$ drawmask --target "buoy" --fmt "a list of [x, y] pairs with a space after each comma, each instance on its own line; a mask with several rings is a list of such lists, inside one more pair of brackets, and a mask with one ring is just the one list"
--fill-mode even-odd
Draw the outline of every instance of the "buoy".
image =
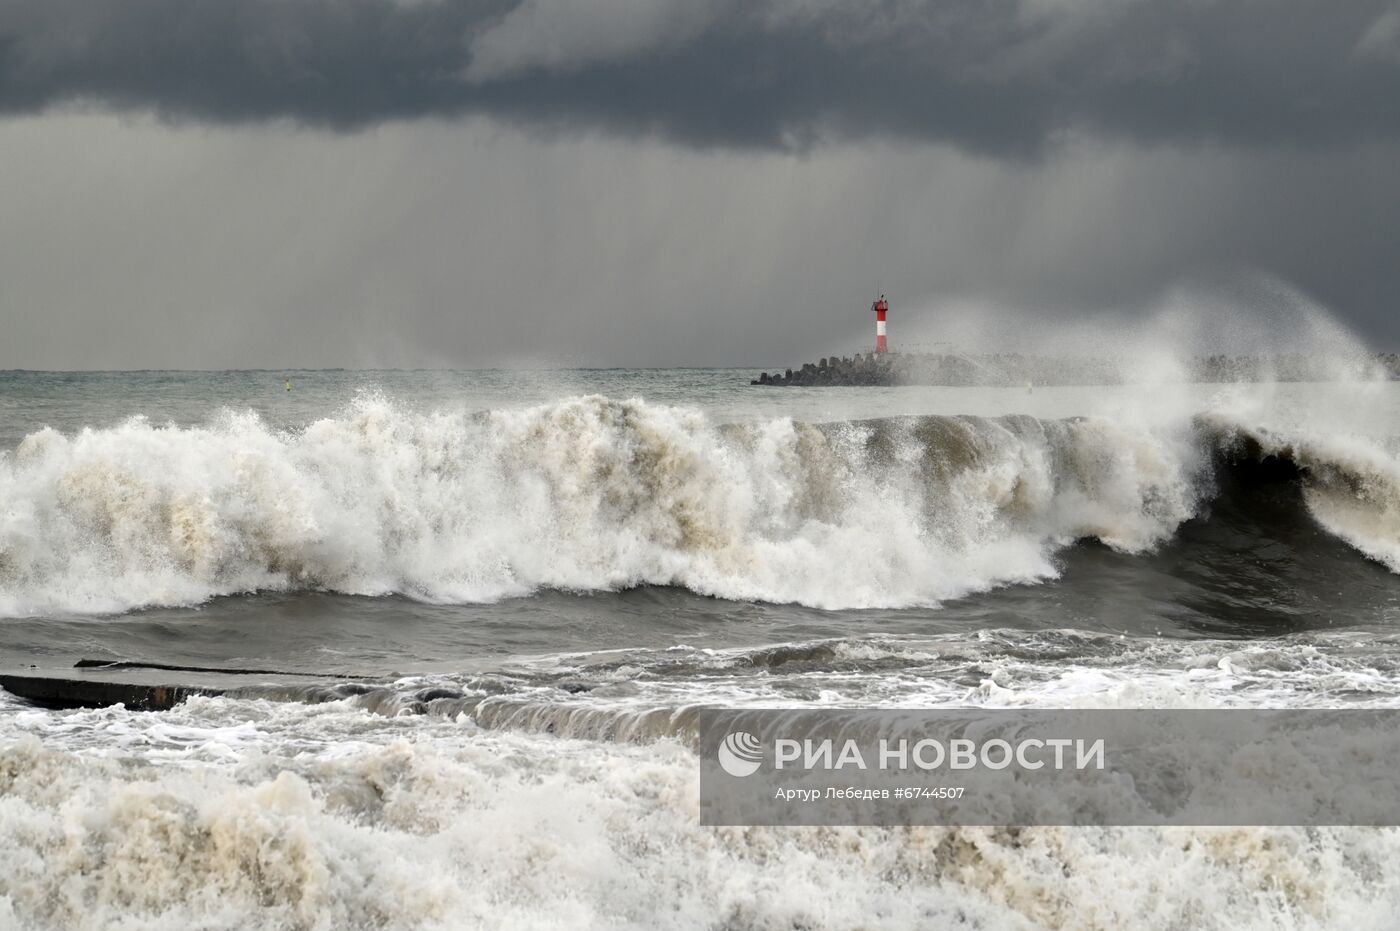
[[285, 380], [285, 390], [289, 392], [292, 390], [292, 384], [289, 378]]

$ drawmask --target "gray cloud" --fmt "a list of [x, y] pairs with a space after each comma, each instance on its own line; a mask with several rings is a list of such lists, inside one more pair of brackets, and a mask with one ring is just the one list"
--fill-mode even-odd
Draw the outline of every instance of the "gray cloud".
[[1400, 137], [1400, 7], [1380, 0], [1243, 2], [1145, 0], [1105, 3], [1070, 0], [763, 0], [596, 0], [173, 0], [9, 0], [0, 7], [0, 112], [23, 114], [73, 102], [157, 113], [168, 119], [229, 123], [286, 119], [312, 126], [353, 129], [395, 119], [478, 114], [544, 128], [597, 130], [699, 146], [802, 148], [816, 141], [885, 136], [948, 142], [968, 150], [1016, 155], [1037, 152], [1061, 133], [1088, 133], [1140, 142], [1324, 145]]

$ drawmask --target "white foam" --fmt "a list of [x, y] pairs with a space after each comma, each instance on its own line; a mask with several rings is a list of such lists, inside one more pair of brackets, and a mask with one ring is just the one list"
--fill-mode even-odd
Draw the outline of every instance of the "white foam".
[[[1199, 455], [1183, 438], [1180, 424], [1157, 430], [1100, 420], [1041, 422], [1028, 419], [946, 421], [945, 428], [966, 433], [958, 462], [924, 442], [913, 427], [855, 425], [823, 431], [785, 419], [722, 428], [696, 410], [590, 396], [488, 414], [407, 411], [379, 398], [361, 398], [344, 414], [291, 433], [271, 430], [253, 414], [231, 414], [204, 428], [161, 427], [138, 417], [110, 429], [32, 433], [0, 466], [0, 615], [118, 612], [142, 606], [195, 604], [218, 595], [256, 591], [315, 589], [369, 595], [396, 593], [437, 602], [487, 602], [544, 588], [599, 591], [645, 584], [680, 585], [706, 595], [840, 608], [920, 606], [991, 586], [1051, 577], [1053, 548], [1087, 535], [1129, 552], [1153, 546], [1197, 508]], [[874, 429], [889, 431], [881, 445], [868, 442]]]
[[[698, 827], [697, 764], [691, 752], [668, 740], [643, 746], [562, 739], [539, 734], [481, 732], [450, 721], [385, 719], [343, 702], [311, 707], [201, 698], [167, 716], [105, 712], [129, 726], [128, 750], [63, 748], [78, 735], [17, 736], [5, 725], [0, 752], [0, 923], [34, 929], [159, 928], [610, 928], [779, 927], [903, 929], [908, 927], [1381, 928], [1399, 899], [1400, 834], [1392, 830], [1190, 829], [718, 829]], [[248, 717], [264, 732], [256, 748], [176, 760], [148, 755], [136, 735], [150, 731], [153, 746], [170, 739], [173, 722], [185, 747], [198, 730], [222, 748]], [[72, 715], [42, 713], [56, 726]]]

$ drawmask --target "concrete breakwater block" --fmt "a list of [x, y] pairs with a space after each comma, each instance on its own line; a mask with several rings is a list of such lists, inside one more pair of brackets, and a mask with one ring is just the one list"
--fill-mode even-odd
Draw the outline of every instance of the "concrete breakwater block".
[[217, 687], [108, 681], [52, 675], [30, 675], [0, 674], [0, 688], [18, 697], [48, 708], [96, 708], [122, 704], [129, 709], [153, 711], [167, 710], [195, 695], [220, 695], [226, 690]]
[[310, 685], [344, 683], [351, 679], [374, 678], [341, 674], [173, 665], [157, 663], [81, 659], [71, 668], [45, 668], [29, 666], [0, 670], [0, 687], [11, 694], [40, 706], [51, 708], [97, 708], [120, 704], [131, 710], [159, 711], [167, 710], [192, 697], [223, 695], [256, 688], [304, 688]]

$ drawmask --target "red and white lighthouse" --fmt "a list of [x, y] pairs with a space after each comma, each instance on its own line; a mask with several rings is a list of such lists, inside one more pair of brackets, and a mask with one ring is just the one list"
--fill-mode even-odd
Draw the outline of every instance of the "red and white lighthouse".
[[876, 315], [876, 331], [875, 354], [883, 354], [887, 352], [887, 334], [886, 323], [889, 306], [885, 297], [882, 293], [877, 301], [872, 304], [872, 310]]

